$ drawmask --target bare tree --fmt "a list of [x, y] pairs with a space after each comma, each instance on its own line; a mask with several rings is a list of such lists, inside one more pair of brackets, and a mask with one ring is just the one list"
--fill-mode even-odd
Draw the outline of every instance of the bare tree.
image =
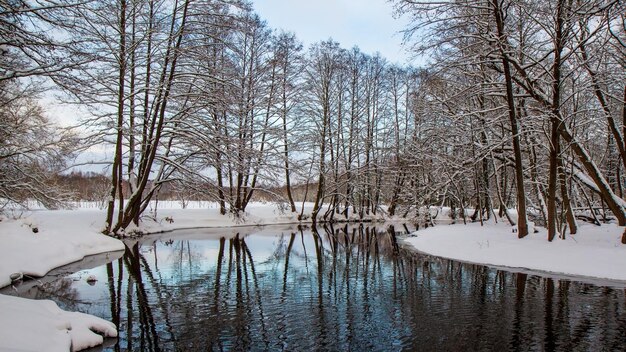
[[328, 139], [331, 134], [331, 120], [335, 106], [334, 86], [338, 67], [338, 60], [340, 56], [340, 49], [338, 43], [330, 40], [314, 44], [309, 51], [309, 60], [306, 67], [305, 80], [308, 94], [307, 99], [308, 100], [306, 109], [312, 124], [313, 130], [316, 136], [315, 142], [319, 150], [317, 190], [315, 196], [312, 218], [315, 222], [321, 209], [324, 197], [327, 168]]
[[[414, 41], [416, 50], [433, 54], [439, 61], [430, 68], [447, 79], [446, 90], [430, 92], [435, 96], [427, 103], [440, 115], [448, 115], [458, 123], [467, 115], [478, 117], [468, 125], [474, 136], [477, 132], [479, 147], [472, 144], [473, 158], [483, 163], [482, 170], [470, 177], [450, 183], [456, 191], [452, 195], [447, 184], [443, 189], [445, 194], [462, 200], [467, 182], [488, 185], [492, 177], [501, 210], [509, 206], [509, 196], [514, 191], [519, 218], [518, 237], [526, 235], [524, 221], [528, 200], [535, 211], [532, 216], [543, 217], [551, 240], [567, 226], [573, 234], [577, 229], [573, 203], [589, 202], [575, 183], [598, 193], [620, 225], [625, 225], [624, 208], [619, 171], [624, 165], [622, 161], [623, 129], [616, 118], [623, 109], [623, 100], [614, 98], [623, 96], [623, 84], [612, 84], [605, 78], [609, 68], [620, 77], [624, 74], [623, 57], [614, 53], [624, 53], [619, 34], [615, 35], [619, 18], [619, 2], [594, 2], [560, 1], [555, 3], [495, 1], [462, 1], [422, 2], [398, 0], [395, 5], [398, 12], [413, 15], [414, 22], [407, 30], [407, 35], [421, 35]], [[490, 118], [500, 108], [508, 113], [508, 127], [499, 120]], [[466, 140], [453, 134], [446, 148], [452, 148]], [[455, 171], [455, 167], [447, 166], [440, 172], [452, 172], [458, 179], [466, 165]], [[525, 184], [531, 180], [534, 192], [526, 192]], [[486, 121], [500, 125], [500, 131], [489, 126]], [[508, 132], [512, 148], [507, 148], [505, 137]], [[602, 150], [607, 150], [607, 158], [598, 157]], [[450, 155], [442, 155], [441, 160], [453, 160]], [[497, 101], [502, 98], [506, 104], [503, 108]], [[545, 125], [550, 127], [546, 138]], [[617, 169], [613, 160], [620, 160]], [[511, 183], [510, 170], [515, 182]], [[472, 88], [480, 84], [481, 90]], [[493, 170], [488, 167], [490, 158]]]
[[278, 101], [277, 108], [282, 124], [282, 136], [284, 164], [285, 178], [285, 185], [288, 199], [292, 212], [296, 211], [293, 194], [292, 195], [291, 177], [292, 171], [290, 165], [289, 143], [290, 144], [288, 123], [294, 120], [292, 113], [300, 93], [299, 84], [298, 84], [300, 69], [302, 65], [302, 56], [301, 54], [302, 46], [297, 40], [294, 34], [282, 32], [275, 38], [274, 49], [274, 59], [278, 69]]
[[15, 1], [3, 1], [0, 8], [0, 71], [0, 81], [37, 77], [55, 77], [58, 73], [78, 67], [90, 61], [92, 57], [86, 53], [80, 40], [72, 40], [68, 34], [72, 26], [65, 21], [64, 14], [67, 9], [81, 6], [89, 1], [69, 1], [64, 0], [56, 1], [43, 0], [34, 2], [21, 0]]
[[6, 80], [0, 83], [0, 210], [9, 205], [19, 205], [27, 207], [28, 200], [35, 200], [48, 208], [56, 208], [66, 205], [71, 193], [58, 185], [56, 181], [56, 175], [64, 169], [67, 161], [71, 157], [78, 140], [70, 130], [61, 128], [50, 122], [45, 113], [28, 87], [23, 88], [13, 81]]

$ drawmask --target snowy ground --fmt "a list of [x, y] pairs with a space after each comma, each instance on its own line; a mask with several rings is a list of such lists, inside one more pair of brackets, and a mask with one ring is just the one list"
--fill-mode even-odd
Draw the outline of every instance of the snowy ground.
[[[420, 251], [434, 255], [470, 262], [584, 276], [626, 281], [626, 246], [620, 244], [622, 229], [614, 225], [597, 226], [581, 224], [579, 234], [549, 243], [544, 229], [519, 241], [510, 226], [503, 223], [481, 226], [476, 223], [467, 225], [440, 225], [416, 232], [414, 237], [407, 238], [407, 242]], [[35, 277], [42, 276], [54, 268], [80, 260], [85, 256], [109, 252], [111, 260], [118, 258], [125, 245], [120, 241], [100, 234], [105, 212], [92, 204], [81, 204], [79, 209], [54, 211], [40, 210], [8, 213], [0, 218], [0, 287], [11, 284], [10, 276], [16, 273]], [[62, 311], [52, 301], [34, 301], [0, 295], [0, 350], [47, 351], [85, 348], [102, 343], [102, 336], [90, 331], [94, 330], [105, 336], [116, 336], [117, 332], [112, 324], [90, 315]], [[220, 215], [215, 203], [192, 203], [184, 210], [179, 202], [160, 202], [158, 212], [148, 210], [139, 230], [151, 233], [180, 229], [232, 227], [248, 225], [291, 224], [298, 223], [297, 214], [279, 210], [274, 204], [251, 204], [246, 214], [239, 218]], [[305, 204], [305, 215], [310, 213], [313, 204]], [[443, 217], [445, 213], [436, 211], [432, 216]]]
[[116, 326], [112, 323], [94, 316], [77, 312], [69, 312], [61, 310], [52, 300], [32, 300], [4, 295], [0, 295], [0, 350], [5, 351], [75, 351], [103, 344], [103, 335], [107, 337], [117, 337]]
[[[204, 228], [213, 228], [260, 225], [296, 224], [302, 222], [297, 219], [303, 203], [296, 204], [297, 212], [292, 214], [288, 208], [278, 207], [274, 204], [258, 203], [250, 203], [246, 208], [246, 213], [237, 218], [230, 215], [220, 216], [218, 206], [214, 203], [190, 203], [186, 209], [182, 209], [179, 202], [159, 202], [159, 208], [155, 216], [152, 210], [148, 209], [139, 230], [149, 233], [168, 231], [181, 229]], [[313, 203], [304, 203], [304, 222], [310, 222], [310, 217], [313, 207]], [[385, 220], [383, 213], [379, 213], [375, 216], [370, 214], [368, 220], [378, 219]], [[349, 220], [358, 221], [358, 216], [350, 211]], [[335, 214], [335, 220], [346, 220], [344, 216]], [[326, 209], [322, 209], [318, 216], [321, 217]], [[128, 231], [134, 230], [131, 226]]]
[[546, 229], [537, 228], [538, 232], [519, 240], [508, 224], [501, 222], [497, 224], [487, 224], [481, 227], [479, 223], [452, 225], [440, 225], [416, 232], [405, 241], [421, 252], [433, 255], [467, 262], [505, 267], [528, 269], [572, 276], [599, 278], [613, 280], [626, 281], [626, 246], [620, 243], [623, 228], [612, 224], [599, 226], [583, 223], [579, 224], [579, 233], [575, 235], [567, 235], [565, 240], [557, 239], [548, 243]]
[[38, 210], [25, 212], [3, 217], [0, 223], [0, 287], [11, 284], [10, 275], [14, 273], [22, 273], [28, 276], [39, 277], [44, 275], [51, 269], [80, 260], [86, 256], [106, 252], [124, 250], [124, 246], [121, 241], [100, 234], [104, 217], [104, 211], [96, 209], [80, 209], [76, 210], [62, 210], [54, 211]]
[[[39, 211], [15, 212], [1, 218], [0, 227], [0, 287], [11, 284], [10, 275], [19, 273], [27, 277], [38, 277], [57, 267], [77, 261], [89, 255], [124, 250], [123, 242], [99, 233], [104, 212], [96, 209], [85, 210]], [[94, 316], [80, 313], [62, 311], [54, 302], [47, 300], [29, 300], [0, 294], [0, 351], [66, 351], [83, 349], [101, 344], [104, 336], [113, 337], [117, 336], [116, 327], [111, 323]]]

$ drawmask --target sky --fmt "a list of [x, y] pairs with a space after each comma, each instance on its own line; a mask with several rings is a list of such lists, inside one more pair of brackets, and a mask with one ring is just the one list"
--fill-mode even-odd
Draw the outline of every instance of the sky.
[[365, 53], [370, 54], [378, 52], [389, 61], [402, 64], [406, 63], [410, 56], [401, 45], [403, 36], [400, 32], [405, 26], [406, 21], [401, 19], [394, 19], [392, 14], [393, 10], [392, 4], [384, 0], [254, 0], [253, 6], [262, 19], [266, 20], [271, 28], [279, 29], [294, 32], [300, 41], [307, 47], [313, 43], [331, 38], [340, 43], [341, 47], [348, 49], [356, 45]]

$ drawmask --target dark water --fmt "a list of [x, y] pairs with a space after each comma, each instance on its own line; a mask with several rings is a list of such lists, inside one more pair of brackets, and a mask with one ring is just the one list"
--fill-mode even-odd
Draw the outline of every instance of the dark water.
[[[317, 231], [292, 229], [243, 230], [237, 235], [204, 234], [198, 231], [143, 239], [141, 243], [131, 244], [123, 257], [108, 264], [79, 272], [32, 288], [21, 295], [55, 300], [62, 308], [83, 311], [111, 320], [119, 326], [120, 338], [108, 340], [104, 350], [127, 351], [265, 350], [312, 351], [393, 351], [397, 350], [490, 351], [626, 351], [626, 297], [624, 289], [509, 272], [417, 254], [399, 245], [393, 228], [356, 226], [324, 228]], [[99, 280], [92, 286], [86, 282], [87, 275], [95, 275]]]

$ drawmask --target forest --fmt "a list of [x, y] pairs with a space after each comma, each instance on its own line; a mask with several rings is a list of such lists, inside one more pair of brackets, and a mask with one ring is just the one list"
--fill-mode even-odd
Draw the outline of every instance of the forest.
[[[423, 68], [391, 63], [379, 54], [361, 52], [358, 47], [345, 48], [330, 38], [305, 47], [293, 33], [273, 29], [254, 12], [252, 4], [243, 0], [7, 0], [0, 4], [0, 208], [35, 200], [50, 208], [63, 207], [74, 195], [66, 180], [77, 154], [95, 150], [108, 150], [106, 186], [100, 193], [107, 211], [105, 234], [116, 234], [139, 220], [149, 203], [167, 188], [219, 203], [223, 215], [240, 216], [250, 202], [260, 198], [281, 204], [285, 211], [298, 212], [297, 202], [313, 201], [312, 220], [330, 222], [347, 218], [350, 212], [362, 218], [382, 212], [390, 216], [417, 216], [424, 207], [447, 206], [463, 221], [483, 221], [504, 216], [515, 228], [520, 238], [528, 234], [531, 223], [548, 228], [548, 240], [576, 232], [579, 219], [599, 224], [607, 219], [626, 227], [625, 175], [626, 157], [626, 4], [617, 0], [530, 0], [390, 1], [396, 15], [411, 18], [404, 33], [407, 50], [430, 58]], [[71, 127], [61, 127], [47, 116], [44, 96], [52, 96], [82, 112]]]

